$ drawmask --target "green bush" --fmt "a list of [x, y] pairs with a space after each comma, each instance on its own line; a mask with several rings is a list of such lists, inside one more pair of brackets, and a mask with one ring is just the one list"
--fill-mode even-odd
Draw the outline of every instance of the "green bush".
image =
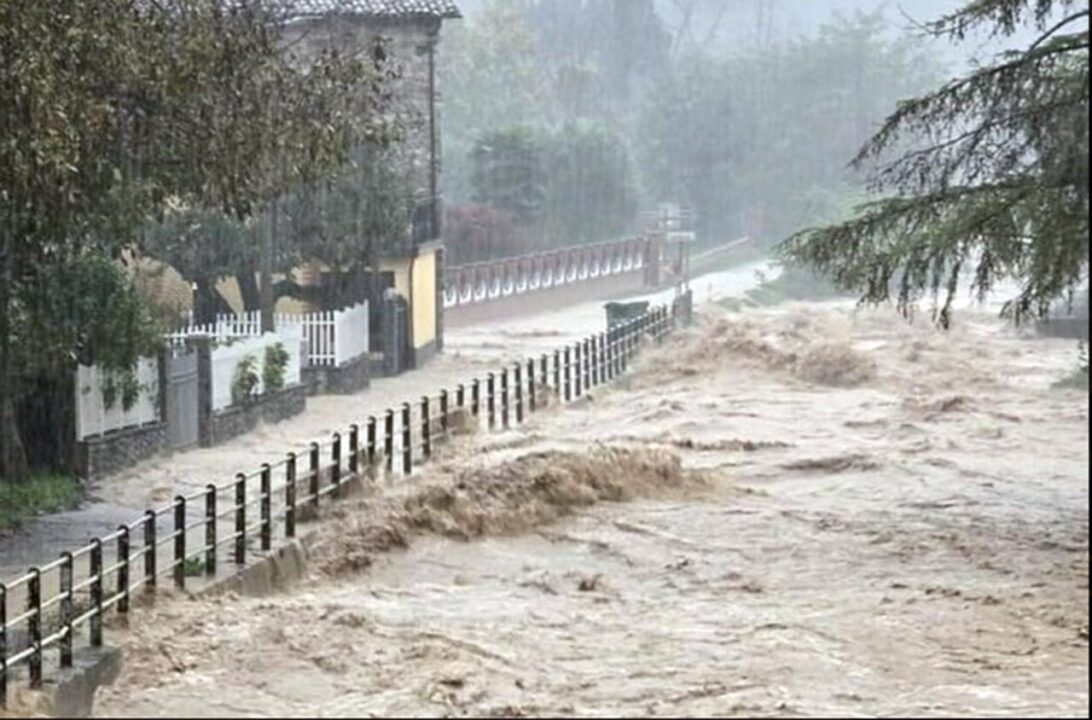
[[106, 370], [103, 375], [102, 392], [104, 407], [108, 410], [114, 406], [120, 393], [123, 407], [126, 411], [133, 407], [143, 389], [137, 378], [135, 366], [125, 370]]
[[205, 561], [200, 557], [194, 556], [196, 557], [191, 557], [184, 561], [183, 566], [183, 571], [186, 577], [198, 577], [204, 575], [205, 571]]
[[252, 355], [247, 355], [237, 365], [232, 385], [232, 399], [235, 404], [244, 404], [256, 398], [258, 385], [260, 380], [257, 370], [257, 358]]
[[277, 343], [266, 348], [262, 376], [266, 393], [282, 390], [285, 384], [285, 372], [290, 358], [282, 343]]

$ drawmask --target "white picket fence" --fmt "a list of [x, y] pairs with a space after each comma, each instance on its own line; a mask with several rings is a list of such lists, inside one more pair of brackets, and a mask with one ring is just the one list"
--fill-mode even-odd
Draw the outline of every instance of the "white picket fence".
[[327, 366], [340, 367], [367, 353], [369, 349], [369, 317], [367, 301], [342, 310], [300, 314], [277, 314], [274, 323], [278, 327], [299, 327], [305, 343], [305, 358], [309, 366]]
[[99, 366], [78, 366], [76, 382], [76, 431], [78, 441], [131, 427], [139, 426], [159, 420], [158, 404], [159, 386], [158, 362], [156, 358], [143, 358], [138, 361], [136, 369], [137, 379], [141, 389], [136, 402], [128, 409], [124, 409], [120, 388], [111, 407], [107, 408], [103, 396], [103, 387], [105, 383], [105, 375]]
[[246, 357], [251, 356], [255, 359], [254, 369], [259, 379], [257, 390], [258, 396], [265, 393], [263, 374], [267, 349], [280, 343], [287, 352], [289, 358], [284, 375], [284, 386], [289, 387], [300, 383], [301, 373], [301, 346], [303, 338], [299, 327], [283, 326], [274, 333], [237, 339], [229, 344], [219, 343], [211, 349], [211, 389], [212, 409], [219, 412], [233, 404], [232, 388], [239, 365]]
[[230, 314], [218, 314], [213, 322], [204, 324], [193, 324], [191, 311], [191, 322], [183, 328], [175, 332], [165, 335], [165, 339], [169, 347], [174, 348], [184, 347], [188, 337], [196, 335], [208, 335], [220, 340], [261, 336], [261, 316], [259, 311], [249, 311], [240, 315]]
[[[279, 313], [274, 315], [274, 325], [279, 333], [284, 328], [293, 328], [299, 332], [304, 342], [304, 363], [308, 366], [340, 367], [369, 352], [369, 314], [367, 301], [344, 309], [303, 314]], [[220, 341], [239, 338], [252, 338], [261, 336], [260, 312], [252, 311], [239, 315], [218, 315], [214, 322], [202, 325], [191, 325], [165, 336], [168, 346], [176, 349], [185, 347], [187, 338], [196, 335], [209, 335]]]

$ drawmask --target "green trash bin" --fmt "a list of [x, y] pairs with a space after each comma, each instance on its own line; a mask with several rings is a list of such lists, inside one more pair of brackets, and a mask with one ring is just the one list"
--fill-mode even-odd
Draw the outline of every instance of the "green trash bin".
[[615, 302], [607, 303], [605, 306], [607, 317], [607, 327], [610, 329], [640, 317], [648, 312], [650, 306], [650, 302], [646, 301], [640, 302], [631, 302], [627, 303]]

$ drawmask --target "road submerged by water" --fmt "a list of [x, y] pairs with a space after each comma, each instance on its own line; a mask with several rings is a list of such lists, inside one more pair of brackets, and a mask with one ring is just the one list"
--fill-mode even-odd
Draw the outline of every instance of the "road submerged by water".
[[[370, 387], [354, 395], [330, 395], [309, 397], [304, 413], [276, 424], [260, 424], [256, 429], [214, 447], [158, 455], [89, 486], [86, 500], [79, 509], [35, 518], [13, 534], [0, 534], [0, 578], [16, 577], [35, 566], [113, 532], [119, 524], [132, 522], [148, 509], [163, 507], [175, 497], [200, 491], [209, 483], [222, 484], [239, 472], [252, 472], [266, 462], [277, 463], [290, 451], [305, 453], [311, 441], [328, 444], [334, 431], [345, 432], [351, 423], [362, 423], [370, 414], [381, 418], [387, 408], [400, 408], [403, 402], [465, 382], [510, 363], [575, 342], [603, 329], [605, 316], [602, 302], [587, 302], [512, 320], [488, 322], [446, 331], [444, 352], [422, 368], [395, 377], [374, 379]], [[739, 295], [758, 285], [760, 274], [775, 277], [778, 271], [764, 260], [705, 275], [694, 281], [693, 288], [698, 302]], [[658, 303], [670, 302], [676, 291], [669, 289], [633, 298]], [[13, 614], [21, 604], [10, 605]]]
[[579, 405], [543, 412], [516, 430], [454, 442], [410, 484], [379, 487], [327, 510], [310, 580], [294, 592], [271, 598], [175, 599], [134, 614], [131, 628], [109, 636], [125, 650], [125, 670], [116, 685], [98, 691], [96, 714], [107, 716], [923, 715], [1088, 716], [1088, 397], [1084, 391], [1052, 388], [1075, 361], [1072, 342], [1027, 338], [986, 312], [962, 311], [952, 334], [905, 323], [888, 310], [857, 312], [840, 303], [732, 313], [707, 305], [696, 326], [643, 355], [634, 374]]

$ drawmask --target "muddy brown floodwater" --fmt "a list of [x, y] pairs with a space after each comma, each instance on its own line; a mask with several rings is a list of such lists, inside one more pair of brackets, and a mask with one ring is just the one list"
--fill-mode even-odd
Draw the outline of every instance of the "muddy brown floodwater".
[[1051, 387], [1075, 362], [1072, 342], [1026, 338], [987, 314], [963, 311], [952, 334], [906, 325], [889, 311], [854, 312], [841, 305], [803, 305], [737, 314], [706, 308], [697, 326], [642, 357], [637, 373], [579, 406], [543, 412], [517, 431], [463, 439], [409, 486], [381, 488], [328, 510], [310, 581], [295, 592], [271, 598], [178, 599], [134, 615], [131, 629], [110, 635], [125, 649], [125, 669], [117, 685], [100, 690], [95, 711], [102, 716], [819, 715], [1088, 715], [1088, 396]]

